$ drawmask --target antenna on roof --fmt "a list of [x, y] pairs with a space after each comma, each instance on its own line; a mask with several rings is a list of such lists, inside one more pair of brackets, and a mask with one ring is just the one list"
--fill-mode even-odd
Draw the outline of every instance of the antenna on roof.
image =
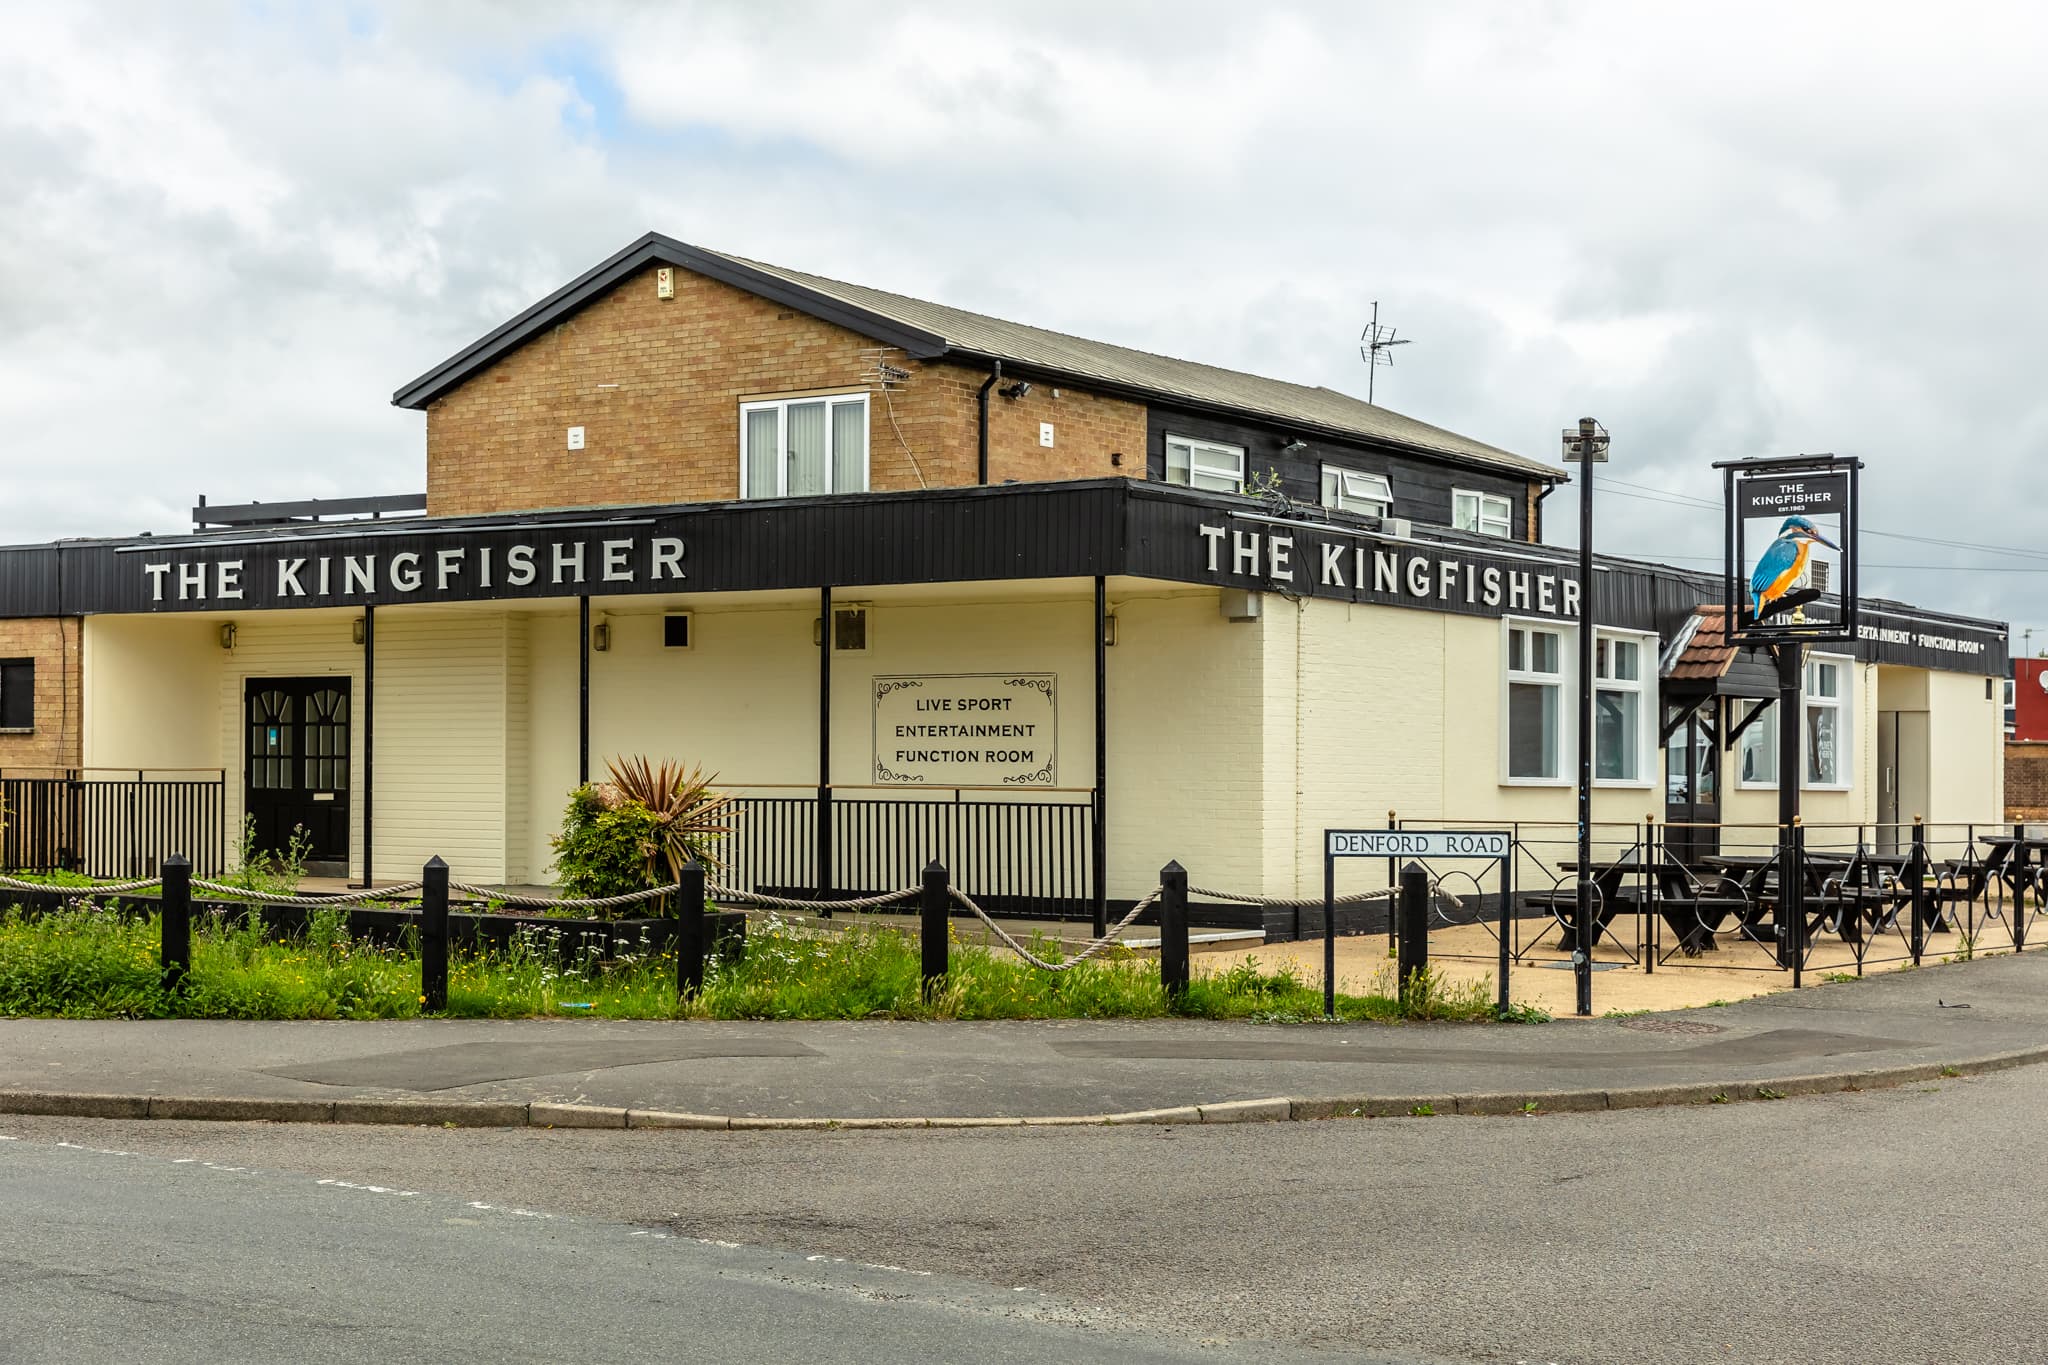
[[891, 391], [901, 388], [910, 376], [909, 370], [888, 360], [889, 356], [897, 354], [896, 348], [890, 347], [863, 348], [859, 353], [865, 365], [860, 377], [869, 386]]
[[1372, 316], [1367, 328], [1361, 335], [1360, 355], [1368, 367], [1368, 403], [1373, 403], [1375, 370], [1381, 365], [1392, 366], [1393, 358], [1389, 352], [1391, 347], [1410, 343], [1411, 339], [1397, 339], [1393, 326], [1383, 327], [1378, 322], [1378, 300], [1372, 302]]

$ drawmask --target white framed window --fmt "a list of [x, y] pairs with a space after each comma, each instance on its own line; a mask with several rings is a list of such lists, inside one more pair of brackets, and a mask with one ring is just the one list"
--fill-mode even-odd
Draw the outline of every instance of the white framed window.
[[1808, 788], [1847, 789], [1851, 779], [1850, 713], [1848, 706], [1853, 661], [1839, 656], [1815, 655], [1807, 661], [1804, 694], [1804, 783]]
[[1385, 518], [1392, 513], [1393, 497], [1388, 476], [1325, 464], [1321, 472], [1321, 502], [1323, 507]]
[[748, 402], [740, 404], [740, 486], [743, 499], [762, 499], [867, 491], [869, 484], [868, 395], [864, 393]]
[[1657, 710], [1654, 684], [1649, 675], [1655, 655], [1654, 636], [1600, 632], [1595, 636], [1595, 782], [1599, 784], [1648, 787], [1654, 784], [1650, 768], [1656, 742], [1649, 728]]
[[1453, 489], [1453, 525], [1455, 529], [1484, 535], [1508, 538], [1512, 536], [1512, 500], [1507, 496]]
[[1517, 785], [1562, 785], [1566, 780], [1563, 757], [1567, 742], [1567, 632], [1557, 628], [1510, 620], [1504, 624], [1506, 636], [1505, 700], [1502, 713], [1502, 782]]
[[1165, 441], [1166, 465], [1166, 481], [1196, 488], [1231, 493], [1242, 493], [1245, 474], [1245, 450], [1241, 447], [1168, 434]]
[[[1848, 790], [1852, 783], [1853, 660], [1842, 656], [1817, 655], [1807, 660], [1804, 684], [1801, 732], [1805, 789]], [[1767, 712], [1742, 731], [1738, 782], [1745, 787], [1777, 787], [1779, 779], [1778, 747], [1781, 719], [1774, 703]], [[1749, 714], [1767, 703], [1751, 702]]]
[[1747, 724], [1741, 733], [1738, 784], [1747, 787], [1775, 787], [1777, 783], [1778, 733], [1776, 704], [1751, 700], [1744, 712], [1744, 718], [1763, 708], [1764, 714]]

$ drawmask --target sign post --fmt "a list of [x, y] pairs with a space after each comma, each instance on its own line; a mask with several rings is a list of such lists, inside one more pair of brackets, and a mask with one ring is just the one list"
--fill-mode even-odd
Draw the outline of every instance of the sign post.
[[1791, 969], [1798, 986], [1804, 960], [1803, 852], [1801, 792], [1805, 778], [1802, 737], [1805, 646], [1814, 642], [1849, 642], [1857, 639], [1859, 608], [1857, 581], [1860, 458], [1820, 455], [1719, 462], [1725, 481], [1724, 599], [1728, 609], [1727, 636], [1732, 644], [1770, 647], [1778, 664], [1778, 752], [1780, 903], [1778, 933], [1780, 965]]
[[[1336, 907], [1335, 872], [1337, 861], [1343, 858], [1376, 858], [1390, 861], [1436, 859], [1493, 861], [1500, 865], [1501, 897], [1498, 925], [1498, 1009], [1504, 1013], [1509, 1007], [1509, 920], [1512, 916], [1514, 836], [1506, 830], [1326, 829], [1324, 839], [1324, 958], [1326, 1018], [1335, 1016], [1335, 911]], [[1397, 981], [1397, 995], [1408, 984]], [[1396, 906], [1390, 901], [1390, 925]]]

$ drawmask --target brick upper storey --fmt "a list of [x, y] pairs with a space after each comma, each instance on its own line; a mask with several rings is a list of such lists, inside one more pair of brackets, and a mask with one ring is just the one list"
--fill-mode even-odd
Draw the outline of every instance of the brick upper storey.
[[[1304, 388], [1057, 335], [724, 256], [649, 236], [406, 387], [393, 401], [427, 411], [427, 512], [435, 517], [552, 508], [730, 500], [743, 497], [744, 405], [787, 398], [865, 398], [865, 438], [857, 410], [801, 408], [807, 441], [865, 442], [865, 483], [856, 468], [837, 486], [896, 492], [981, 481], [982, 403], [986, 402], [988, 483], [1113, 476], [1166, 477], [1166, 441], [1188, 438], [1238, 450], [1246, 478], [1276, 470], [1296, 499], [1318, 500], [1322, 469], [1333, 465], [1391, 476], [1396, 516], [1450, 522], [1453, 492], [1483, 494], [1512, 508], [1512, 535], [1537, 540], [1537, 499], [1562, 473], [1325, 390]], [[1008, 343], [1013, 355], [987, 357], [930, 330], [945, 326], [985, 347]]]

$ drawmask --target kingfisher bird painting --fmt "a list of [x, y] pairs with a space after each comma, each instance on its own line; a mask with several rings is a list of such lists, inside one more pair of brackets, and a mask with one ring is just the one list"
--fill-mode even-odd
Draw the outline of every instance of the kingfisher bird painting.
[[1839, 549], [1835, 542], [1828, 539], [1806, 516], [1794, 515], [1784, 521], [1777, 536], [1759, 557], [1750, 579], [1752, 619], [1760, 620], [1766, 615], [1792, 604], [1783, 600], [1807, 569], [1814, 545], [1818, 544], [1833, 549]]

